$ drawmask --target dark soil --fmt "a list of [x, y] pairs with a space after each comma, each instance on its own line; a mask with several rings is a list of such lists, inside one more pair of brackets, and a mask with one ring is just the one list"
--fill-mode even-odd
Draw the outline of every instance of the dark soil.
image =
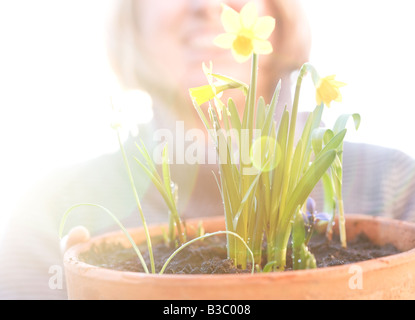
[[[185, 248], [173, 258], [164, 272], [166, 274], [211, 274], [240, 273], [248, 271], [236, 268], [231, 260], [227, 259], [226, 244], [226, 238], [222, 236], [206, 238], [202, 241], [198, 241]], [[134, 250], [130, 248], [126, 248], [119, 244], [115, 244], [101, 243], [103, 244], [93, 246], [91, 250], [81, 255], [80, 259], [90, 264], [106, 268], [125, 271], [140, 272], [144, 272], [141, 263]], [[153, 244], [153, 250], [156, 272], [159, 272], [170, 255], [174, 252], [175, 248], [166, 246], [164, 243]], [[150, 261], [146, 246], [141, 246], [140, 250], [146, 262], [149, 269], [150, 267]]]
[[317, 263], [317, 267], [326, 267], [358, 262], [396, 254], [401, 252], [391, 244], [380, 246], [373, 244], [364, 234], [360, 234], [353, 242], [349, 243], [347, 249], [342, 248], [338, 237], [329, 243], [324, 235], [315, 235], [310, 243], [309, 249], [314, 254]]
[[[232, 261], [227, 259], [226, 244], [226, 238], [222, 236], [206, 238], [202, 241], [198, 241], [187, 247], [175, 256], [169, 264], [164, 273], [169, 274], [212, 274], [241, 273], [250, 272], [250, 270], [243, 270], [234, 266]], [[329, 243], [324, 236], [318, 235], [313, 236], [308, 248], [315, 256], [318, 267], [326, 267], [358, 262], [399, 253], [399, 251], [392, 245], [378, 246], [372, 243], [366, 236], [362, 234], [355, 241], [348, 243], [347, 249], [342, 248], [337, 238], [335, 238]], [[106, 268], [125, 271], [140, 272], [144, 271], [136, 254], [131, 248], [125, 248], [118, 244], [114, 244], [102, 243], [103, 244], [93, 246], [90, 251], [83, 253], [80, 257], [81, 260], [90, 264]], [[153, 251], [155, 258], [155, 263], [156, 271], [160, 271], [164, 263], [174, 250], [174, 248], [169, 248], [164, 243], [153, 244]], [[148, 266], [150, 266], [146, 246], [140, 248]], [[287, 256], [287, 270], [291, 269], [290, 253]]]

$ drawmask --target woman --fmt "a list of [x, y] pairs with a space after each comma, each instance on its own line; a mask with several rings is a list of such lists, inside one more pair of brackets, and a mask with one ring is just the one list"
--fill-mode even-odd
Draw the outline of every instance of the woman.
[[[109, 32], [109, 54], [124, 89], [143, 89], [149, 92], [154, 102], [154, 121], [149, 125], [140, 127], [140, 136], [150, 149], [154, 142], [154, 133], [159, 129], [176, 130], [176, 121], [183, 121], [184, 131], [202, 126], [188, 98], [188, 88], [207, 83], [200, 67], [202, 62], [213, 61], [215, 71], [249, 82], [249, 64], [236, 67], [232, 57], [224, 50], [214, 48], [210, 43], [214, 36], [223, 31], [219, 19], [221, 7], [219, 1], [185, 0], [166, 1], [158, 0], [119, 0]], [[95, 203], [103, 205], [116, 214], [126, 226], [137, 226], [141, 221], [134, 210], [135, 204], [120, 153], [109, 154], [51, 175], [32, 190], [12, 215], [0, 245], [0, 299], [62, 299], [67, 297], [62, 271], [62, 259], [59, 244], [58, 229], [61, 218], [66, 209], [77, 203]], [[310, 35], [307, 23], [296, 0], [257, 0], [261, 15], [273, 15], [277, 21], [277, 27], [272, 40], [275, 50], [272, 55], [261, 57], [260, 66], [263, 70], [258, 93], [268, 99], [278, 79], [282, 78], [284, 91], [279, 102], [290, 105], [289, 74], [307, 60], [310, 47]], [[172, 177], [179, 186], [179, 210], [185, 217], [222, 214], [222, 208], [218, 190], [211, 172], [217, 166], [180, 164], [172, 164]], [[148, 223], [167, 220], [167, 210], [151, 184], [138, 166], [133, 166], [135, 178]], [[97, 210], [79, 208], [68, 220], [67, 228], [78, 225], [84, 225], [94, 234], [115, 228], [112, 220]], [[124, 144], [128, 154], [137, 154], [134, 138]], [[238, 11], [247, 1], [224, 1]]]
[[[140, 136], [150, 148], [161, 141], [154, 141], [154, 133], [161, 128], [176, 133], [177, 121], [183, 124], [183, 131], [203, 127], [187, 96], [188, 88], [206, 83], [200, 64], [212, 60], [215, 71], [248, 82], [250, 69], [248, 64], [237, 65], [227, 51], [214, 48], [211, 44], [213, 37], [222, 32], [219, 18], [221, 7], [218, 1], [186, 0], [165, 1], [159, 0], [120, 0], [109, 30], [109, 51], [112, 63], [124, 89], [143, 89], [150, 93], [154, 102], [154, 121], [149, 125], [140, 128]], [[110, 154], [55, 174], [38, 185], [13, 215], [0, 246], [0, 299], [62, 299], [67, 297], [62, 275], [62, 260], [59, 246], [58, 229], [63, 212], [73, 204], [86, 202], [101, 204], [116, 214], [126, 226], [137, 226], [140, 222], [120, 153]], [[382, 214], [401, 219], [414, 220], [415, 202], [412, 195], [415, 191], [415, 162], [401, 152], [360, 144], [345, 144], [344, 157], [344, 198], [346, 211], [378, 215]], [[273, 15], [276, 19], [276, 28], [272, 39], [274, 50], [272, 55], [260, 57], [260, 76], [258, 92], [268, 101], [277, 81], [281, 77], [283, 90], [279, 105], [290, 105], [290, 74], [307, 61], [310, 47], [310, 31], [298, 2], [293, 0], [256, 0], [261, 15]], [[179, 211], [186, 217], [222, 214], [223, 210], [219, 195], [211, 170], [217, 170], [216, 165], [203, 165], [179, 164], [172, 162], [172, 177], [179, 187]], [[133, 166], [135, 177], [148, 223], [167, 220], [167, 209], [149, 181], [137, 166]], [[66, 230], [72, 226], [85, 225], [93, 234], [115, 228], [113, 222], [100, 212], [89, 209], [81, 208], [70, 216]], [[128, 154], [137, 154], [133, 138], [125, 144]], [[224, 1], [238, 11], [247, 1]], [[318, 204], [322, 193], [318, 188], [314, 194]], [[181, 142], [177, 135], [174, 142]], [[244, 105], [238, 100], [237, 106]]]

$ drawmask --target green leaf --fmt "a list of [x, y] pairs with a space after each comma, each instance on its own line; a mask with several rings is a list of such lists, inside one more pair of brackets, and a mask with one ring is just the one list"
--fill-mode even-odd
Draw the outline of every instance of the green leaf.
[[361, 120], [360, 114], [356, 113], [352, 114], [346, 114], [340, 115], [336, 121], [333, 129], [334, 133], [337, 133], [346, 128], [347, 123], [350, 117], [352, 117], [354, 122], [355, 129], [358, 130]]
[[332, 164], [336, 156], [336, 150], [328, 150], [322, 154], [312, 163], [298, 183], [289, 198], [285, 212], [283, 213], [284, 217], [283, 217], [285, 224], [287, 224], [295, 212], [295, 208], [302, 205], [306, 200], [317, 183]]
[[[262, 129], [265, 122], [265, 110], [266, 106], [264, 98], [261, 96], [258, 101], [256, 115], [256, 126], [254, 126], [258, 129]], [[268, 133], [261, 132], [261, 135], [268, 135]]]
[[236, 129], [240, 134], [241, 128], [241, 123], [237, 109], [233, 100], [230, 98], [228, 101], [228, 107], [230, 114], [230, 119], [232, 127], [232, 128]]
[[334, 195], [335, 193], [334, 188], [331, 177], [330, 176], [328, 172], [325, 172], [323, 176], [322, 177], [322, 183], [324, 195], [324, 200], [323, 211], [332, 215], [334, 215], [335, 202]]
[[315, 154], [316, 154], [320, 153], [322, 149], [324, 144], [326, 144], [329, 140], [333, 138], [334, 134], [332, 130], [325, 128], [316, 128], [312, 133], [311, 137], [312, 145]]
[[[235, 167], [235, 164], [232, 163], [232, 159], [230, 153], [229, 147], [227, 144], [227, 140], [222, 130], [217, 131], [218, 137], [218, 145], [225, 145], [225, 149], [221, 148], [223, 152], [218, 157], [223, 159], [219, 160], [220, 176], [222, 187], [222, 191], [226, 210], [225, 211], [226, 218], [228, 222], [232, 221], [234, 215], [234, 211], [238, 207], [240, 202], [239, 185], [240, 178], [237, 174], [238, 172]], [[225, 152], [225, 155], [222, 154]]]
[[323, 154], [328, 150], [334, 150], [339, 151], [339, 146], [340, 148], [342, 144], [347, 131], [347, 129], [343, 129], [338, 133], [325, 145], [321, 151], [317, 154], [316, 159], [322, 154]]
[[193, 103], [194, 107], [203, 123], [205, 127], [208, 132], [211, 130], [211, 126], [210, 126], [208, 121], [205, 115], [200, 107], [200, 105], [195, 101], [197, 100], [193, 100]]
[[248, 199], [250, 199], [251, 196], [257, 185], [259, 179], [262, 173], [263, 172], [259, 172], [247, 190], [245, 194], [240, 203], [238, 210], [234, 216], [233, 221], [234, 229], [236, 230], [240, 216]]
[[292, 163], [291, 167], [289, 185], [289, 189], [288, 187], [289, 192], [293, 189], [297, 182], [299, 178], [300, 173], [300, 169], [302, 162], [302, 148], [303, 144], [301, 138], [298, 142], [294, 152], [294, 154], [292, 158]]
[[280, 200], [281, 190], [282, 192], [282, 186], [283, 176], [286, 164], [286, 152], [288, 136], [289, 122], [289, 113], [286, 109], [282, 115], [281, 121], [278, 129], [277, 142], [280, 147], [280, 151], [281, 153], [280, 158], [280, 162], [274, 170], [274, 174], [272, 178], [272, 197], [271, 195], [272, 203], [271, 208], [273, 214], [276, 214], [278, 204]]
[[263, 272], [265, 272], [265, 273], [273, 271], [273, 267], [277, 264], [277, 261], [272, 261], [268, 262], [265, 266], [264, 265]]
[[[322, 114], [324, 109], [324, 105], [322, 104], [317, 106], [313, 112], [309, 115], [302, 137], [303, 143], [304, 141], [303, 162], [301, 172], [303, 172], [308, 166], [311, 156], [312, 146], [311, 148], [312, 140], [312, 132], [316, 129], [321, 125]], [[311, 122], [311, 125], [308, 123]]]
[[143, 163], [137, 158], [135, 156], [134, 159], [147, 175], [150, 178], [154, 185], [162, 196], [169, 209], [169, 210], [173, 210], [173, 205], [170, 201], [170, 198], [166, 192], [164, 188], [164, 185], [162, 181]]
[[163, 149], [162, 158], [162, 168], [164, 185], [168, 195], [173, 202], [172, 189], [172, 183], [170, 173], [169, 163], [168, 154], [168, 144], [166, 143]]
[[313, 121], [313, 117], [314, 119], [313, 113], [310, 113], [308, 117], [307, 118], [306, 124], [305, 124], [301, 138], [301, 139], [303, 142], [303, 151], [305, 151], [307, 147], [308, 142], [310, 138], [310, 134], [312, 129]]
[[316, 261], [314, 255], [311, 254], [308, 249], [305, 242], [306, 240], [306, 236], [304, 219], [299, 207], [298, 206], [294, 218], [293, 228], [292, 235], [292, 253], [293, 269], [296, 270], [316, 268]]
[[281, 88], [281, 80], [280, 80], [277, 85], [273, 95], [273, 97], [266, 114], [264, 124], [262, 128], [262, 131], [263, 135], [268, 135], [271, 129], [272, 125], [274, 121], [275, 111], [277, 106], [279, 95]]
[[161, 182], [161, 179], [156, 169], [154, 162], [149, 154], [149, 153], [143, 141], [141, 139], [141, 146], [139, 146], [136, 142], [136, 146], [145, 160], [147, 164], [150, 168], [150, 171], [157, 176], [157, 177]]

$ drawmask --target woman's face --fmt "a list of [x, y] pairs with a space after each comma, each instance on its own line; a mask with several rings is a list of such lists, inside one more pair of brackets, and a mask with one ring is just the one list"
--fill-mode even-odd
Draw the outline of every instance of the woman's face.
[[[172, 1], [158, 0], [140, 0], [139, 13], [138, 13], [142, 39], [142, 43], [148, 55], [154, 63], [155, 73], [170, 86], [178, 85], [178, 89], [187, 91], [187, 88], [206, 84], [206, 79], [202, 70], [202, 62], [208, 63], [212, 60], [214, 72], [230, 76], [248, 83], [250, 75], [250, 63], [239, 64], [234, 60], [230, 51], [216, 47], [213, 43], [213, 39], [219, 34], [224, 32], [220, 17], [222, 9], [221, 3], [225, 3], [239, 12], [243, 6], [249, 0], [232, 0], [228, 1], [210, 0], [176, 0]], [[265, 7], [264, 0], [257, 0], [259, 15], [265, 15]]]

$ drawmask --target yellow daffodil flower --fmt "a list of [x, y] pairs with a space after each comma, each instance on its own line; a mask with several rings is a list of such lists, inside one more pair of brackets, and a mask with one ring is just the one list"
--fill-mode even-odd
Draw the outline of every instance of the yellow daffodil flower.
[[317, 84], [316, 89], [316, 100], [318, 105], [324, 103], [329, 108], [332, 101], [341, 102], [342, 98], [339, 88], [345, 86], [346, 84], [341, 82], [334, 79], [336, 75], [332, 75], [320, 79]]
[[[212, 67], [212, 62], [208, 67], [203, 63], [202, 67], [209, 84], [202, 86], [188, 89], [192, 100], [199, 106], [208, 101], [213, 100], [219, 117], [221, 120], [221, 116], [224, 106], [224, 105], [220, 98], [223, 92], [224, 91], [230, 89], [240, 89], [245, 92], [248, 90], [248, 86], [244, 83], [240, 81], [224, 76], [216, 74], [213, 74]], [[215, 78], [220, 79], [214, 82], [214, 77]]]
[[213, 99], [215, 97], [215, 93], [211, 85], [205, 85], [199, 87], [191, 88], [190, 87], [189, 92], [192, 98], [199, 106], [208, 101]]
[[224, 4], [221, 16], [221, 20], [226, 33], [221, 34], [215, 38], [214, 43], [218, 46], [225, 49], [231, 49], [231, 50], [236, 61], [242, 63], [249, 59], [253, 53], [258, 54], [270, 54], [273, 50], [271, 43], [267, 40], [271, 34], [275, 27], [275, 19], [269, 16], [262, 17], [258, 17], [258, 12], [255, 3], [249, 2], [242, 8], [240, 13], [236, 12], [235, 10]]

